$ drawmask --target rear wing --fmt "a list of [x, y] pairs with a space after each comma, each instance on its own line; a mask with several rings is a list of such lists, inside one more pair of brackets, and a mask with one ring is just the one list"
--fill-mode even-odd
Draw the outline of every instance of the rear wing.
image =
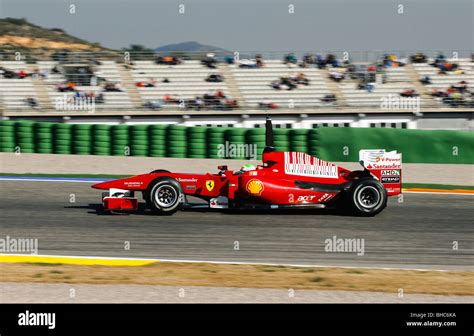
[[402, 154], [395, 151], [386, 152], [385, 149], [359, 150], [359, 158], [361, 165], [365, 168], [376, 178], [383, 184], [389, 196], [397, 195], [401, 193], [402, 185]]

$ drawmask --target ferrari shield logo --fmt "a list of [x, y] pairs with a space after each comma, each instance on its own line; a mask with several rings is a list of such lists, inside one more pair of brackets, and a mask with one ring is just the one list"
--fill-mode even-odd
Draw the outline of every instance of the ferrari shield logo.
[[207, 180], [206, 183], [206, 187], [208, 191], [212, 191], [215, 185], [215, 184], [214, 180]]

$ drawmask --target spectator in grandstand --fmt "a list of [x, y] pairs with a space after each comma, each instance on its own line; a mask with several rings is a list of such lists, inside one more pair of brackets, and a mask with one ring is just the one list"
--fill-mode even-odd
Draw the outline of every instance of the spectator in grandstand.
[[459, 92], [451, 92], [453, 93], [449, 93], [448, 96], [443, 98], [442, 101], [452, 107], [456, 107], [464, 105], [465, 101], [464, 100], [464, 96]]
[[280, 79], [275, 81], [271, 83], [271, 85], [274, 89], [281, 90], [292, 90], [298, 87], [295, 81], [295, 80], [289, 77], [285, 76], [286, 77], [281, 77]]
[[468, 82], [463, 80], [464, 81], [461, 81], [456, 85], [451, 86], [460, 92], [460, 93], [464, 93], [468, 91]]
[[163, 101], [164, 99], [165, 103], [174, 104], [179, 104], [181, 102], [181, 98], [179, 96], [165, 95], [163, 98]]
[[210, 74], [205, 80], [206, 82], [210, 82], [217, 83], [222, 82], [224, 81], [224, 77], [220, 74]]
[[0, 67], [0, 74], [5, 78], [9, 79], [14, 78], [16, 77], [16, 73], [13, 71], [7, 69], [3, 67]]
[[329, 78], [335, 81], [335, 82], [339, 82], [343, 80], [345, 77], [344, 73], [338, 72], [340, 71], [332, 70], [329, 75]]
[[178, 65], [182, 63], [181, 59], [176, 56], [166, 56], [162, 57], [159, 55], [157, 55], [155, 59], [155, 63], [157, 64], [164, 65]]
[[316, 54], [315, 56], [316, 60], [315, 61], [319, 69], [324, 69], [326, 66], [326, 61], [321, 54]]
[[445, 97], [447, 97], [447, 93], [443, 91], [439, 90], [435, 88], [435, 90], [434, 88], [431, 94], [431, 96], [440, 98]]
[[400, 96], [403, 97], [417, 97], [420, 95], [413, 89], [406, 89], [400, 93]]
[[25, 70], [21, 69], [18, 73], [18, 77], [21, 78], [25, 78], [29, 75]]
[[233, 56], [229, 55], [226, 55], [224, 59], [226, 63], [230, 65], [230, 64], [234, 64], [235, 60]]
[[430, 76], [426, 75], [427, 76], [422, 77], [420, 80], [421, 83], [425, 85], [433, 84], [432, 83], [432, 81]]
[[259, 68], [265, 67], [264, 66], [263, 58], [261, 54], [257, 54], [255, 57], [256, 63], [256, 67]]
[[309, 85], [309, 80], [305, 75], [305, 74], [301, 72], [301, 73], [298, 74], [294, 80], [295, 83], [296, 81], [296, 84], [308, 86], [306, 85]]
[[202, 109], [203, 108], [205, 104], [203, 99], [200, 97], [198, 96], [196, 97], [194, 102], [197, 109], [198, 110]]
[[162, 108], [164, 104], [163, 100], [153, 100], [145, 102], [143, 106], [146, 108], [152, 109], [153, 110], [160, 109]]
[[259, 108], [264, 109], [277, 109], [278, 107], [279, 106], [275, 103], [270, 101], [271, 100], [266, 99], [261, 102], [258, 103]]
[[215, 93], [215, 97], [222, 98], [226, 98], [226, 97], [222, 90], [217, 90], [216, 95]]
[[339, 65], [339, 63], [334, 54], [328, 54], [326, 57], [325, 64], [327, 65], [331, 65], [333, 67], [338, 67]]
[[333, 94], [326, 94], [321, 100], [322, 102], [327, 103], [335, 103], [337, 100], [336, 96]]
[[158, 64], [162, 64], [163, 62], [163, 57], [161, 55], [157, 54], [155, 57], [155, 63]]
[[366, 85], [367, 92], [371, 93], [372, 92], [374, 91], [375, 87], [376, 86], [374, 82], [368, 82]]
[[230, 110], [238, 108], [238, 103], [236, 99], [226, 99], [224, 104], [226, 109], [228, 109]]
[[103, 104], [105, 102], [103, 93], [99, 93], [95, 98], [95, 103], [99, 104]]
[[39, 79], [41, 76], [42, 78], [39, 68], [35, 68], [33, 71], [33, 73], [31, 75], [32, 78], [35, 79]]
[[171, 81], [167, 78], [165, 77], [162, 81], [162, 83], [170, 83]]
[[156, 87], [157, 81], [154, 79], [152, 78], [151, 77], [147, 83], [145, 83], [145, 87]]
[[61, 83], [56, 86], [57, 90], [57, 91], [62, 92], [74, 92], [75, 90], [75, 83], [71, 82], [67, 82], [69, 83]]
[[104, 88], [103, 88], [105, 92], [122, 92], [122, 89], [120, 88], [120, 84], [116, 83], [108, 82], [104, 85]]
[[240, 59], [239, 66], [241, 68], [257, 68], [257, 61], [254, 59], [242, 59], [241, 61]]
[[427, 61], [427, 57], [423, 53], [419, 52], [410, 57], [412, 63], [426, 63]]
[[200, 61], [202, 62], [201, 63], [209, 68], [215, 69], [216, 68], [217, 60], [215, 57], [215, 54], [211, 53], [208, 53], [204, 59]]
[[57, 65], [56, 65], [51, 69], [51, 73], [55, 74], [59, 74], [61, 73]]
[[292, 64], [297, 64], [297, 57], [292, 53], [285, 55], [283, 62], [285, 64], [291, 65]]
[[407, 64], [407, 60], [405, 59], [398, 59], [396, 55], [391, 55], [385, 54], [383, 59], [382, 62], [383, 66], [386, 67], [399, 67], [404, 66]]
[[303, 57], [302, 62], [300, 65], [301, 67], [305, 68], [309, 65], [312, 65], [316, 63], [315, 58], [313, 55], [309, 54], [305, 54]]
[[25, 99], [25, 103], [30, 107], [35, 109], [38, 108], [38, 104], [35, 98], [31, 97], [29, 97]]
[[446, 58], [441, 52], [435, 59], [433, 63], [430, 65], [436, 66], [434, 67], [438, 67], [438, 64], [441, 63], [445, 62]]

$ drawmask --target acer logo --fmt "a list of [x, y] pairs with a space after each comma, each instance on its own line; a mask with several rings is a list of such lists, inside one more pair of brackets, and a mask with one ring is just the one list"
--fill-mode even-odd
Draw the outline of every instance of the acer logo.
[[311, 195], [305, 195], [303, 196], [299, 196], [298, 199], [299, 202], [311, 201], [317, 196]]

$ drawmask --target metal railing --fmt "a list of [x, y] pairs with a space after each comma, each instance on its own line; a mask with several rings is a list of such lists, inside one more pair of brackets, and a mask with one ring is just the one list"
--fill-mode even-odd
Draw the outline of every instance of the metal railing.
[[185, 60], [201, 60], [205, 58], [208, 53], [213, 53], [218, 61], [246, 59], [247, 58], [253, 58], [257, 55], [261, 55], [263, 59], [272, 60], [282, 60], [286, 54], [294, 54], [300, 61], [304, 55], [321, 55], [323, 58], [330, 54], [341, 60], [348, 60], [354, 62], [376, 62], [382, 60], [385, 55], [395, 55], [400, 59], [407, 58], [420, 52], [429, 58], [433, 58], [442, 53], [447, 59], [460, 59], [471, 58], [474, 52], [472, 49], [456, 50], [446, 50], [377, 50], [369, 51], [347, 50], [322, 50], [292, 51], [288, 50], [278, 51], [238, 50], [230, 51], [212, 50], [196, 52], [170, 51], [164, 52], [144, 51], [122, 50], [114, 50], [99, 52], [70, 51], [44, 52], [22, 51], [0, 51], [0, 61], [24, 61], [28, 63], [34, 63], [38, 61], [55, 61], [68, 64], [85, 63], [89, 63], [98, 60], [113, 60], [119, 63], [128, 63], [139, 60], [147, 60], [154, 61], [158, 55], [163, 56], [175, 56]]

